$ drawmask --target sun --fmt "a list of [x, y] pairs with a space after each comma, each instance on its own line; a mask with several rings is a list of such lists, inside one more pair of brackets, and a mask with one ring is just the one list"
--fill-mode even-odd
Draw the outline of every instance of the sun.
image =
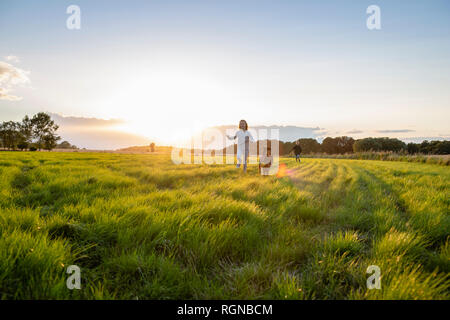
[[219, 123], [222, 119], [216, 117], [218, 110], [224, 110], [229, 103], [225, 90], [213, 78], [180, 72], [156, 72], [134, 78], [127, 87], [122, 88], [108, 100], [110, 112], [127, 122], [119, 128], [122, 130], [150, 138], [158, 138], [163, 141], [174, 142], [185, 140], [193, 134], [197, 133], [209, 126]]

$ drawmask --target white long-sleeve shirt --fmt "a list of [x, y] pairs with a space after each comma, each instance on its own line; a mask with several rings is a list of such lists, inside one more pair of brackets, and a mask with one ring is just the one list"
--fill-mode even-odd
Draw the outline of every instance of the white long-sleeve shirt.
[[242, 145], [245, 146], [245, 138], [248, 137], [250, 142], [254, 142], [254, 140], [251, 134], [248, 130], [246, 131], [245, 131], [241, 129], [237, 131], [234, 137], [228, 137], [231, 139], [236, 139], [237, 137], [237, 141], [238, 147]]
[[254, 140], [251, 134], [248, 130], [246, 131], [239, 129], [234, 136], [228, 136], [229, 139], [233, 140], [237, 138], [237, 158], [239, 159], [243, 157], [245, 153], [245, 141], [247, 136], [249, 138], [249, 142], [254, 142]]

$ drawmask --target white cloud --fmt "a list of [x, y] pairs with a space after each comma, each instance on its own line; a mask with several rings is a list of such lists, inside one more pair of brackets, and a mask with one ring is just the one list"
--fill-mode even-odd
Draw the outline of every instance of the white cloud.
[[13, 55], [9, 55], [4, 58], [8, 61], [10, 61], [15, 63], [19, 63], [20, 61], [19, 57]]
[[354, 129], [350, 131], [345, 132], [347, 133], [345, 134], [360, 134], [364, 132], [361, 130]]
[[393, 129], [391, 130], [376, 130], [377, 133], [406, 133], [415, 132], [415, 130], [405, 129]]
[[121, 119], [102, 119], [86, 117], [66, 116], [59, 114], [53, 113], [49, 113], [56, 123], [65, 127], [69, 127], [77, 129], [78, 128], [100, 128], [111, 127], [125, 123], [125, 121]]
[[6, 62], [0, 61], [0, 100], [4, 100], [17, 101], [23, 98], [16, 96], [9, 94], [9, 93], [14, 87], [28, 83], [29, 83], [28, 72], [14, 66]]
[[11, 91], [9, 89], [1, 88], [0, 89], [0, 100], [18, 101], [22, 100], [22, 98], [17, 96], [11, 95], [7, 92]]

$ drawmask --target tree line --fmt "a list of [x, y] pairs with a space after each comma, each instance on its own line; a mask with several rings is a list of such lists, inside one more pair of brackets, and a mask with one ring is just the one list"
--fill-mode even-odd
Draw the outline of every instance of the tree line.
[[8, 121], [0, 123], [0, 147], [10, 150], [18, 150], [16, 149], [33, 151], [40, 150], [53, 150], [57, 145], [57, 141], [61, 139], [56, 133], [59, 127], [51, 118], [47, 113], [41, 112], [30, 118], [27, 114], [21, 122]]
[[[355, 140], [351, 137], [344, 136], [335, 138], [327, 137], [320, 144], [316, 139], [308, 138], [303, 138], [298, 140], [302, 149], [302, 153], [307, 154], [321, 153], [332, 154], [339, 154], [365, 152], [389, 152], [416, 154], [432, 154], [443, 155], [450, 154], [450, 141], [428, 141], [426, 140], [421, 143], [406, 143], [398, 139], [385, 137], [379, 138], [367, 138]], [[280, 142], [280, 153], [286, 155], [290, 153], [296, 141], [292, 142]]]
[[[310, 138], [303, 138], [298, 140], [302, 149], [303, 154], [325, 153], [326, 154], [340, 154], [364, 152], [374, 152], [389, 151], [398, 153], [421, 154], [432, 154], [443, 155], [450, 154], [450, 141], [428, 141], [426, 140], [421, 143], [405, 143], [399, 139], [383, 137], [381, 138], [367, 138], [355, 140], [351, 137], [345, 136], [332, 138], [327, 136], [320, 144], [316, 139]], [[78, 148], [65, 141], [58, 145], [60, 138], [56, 133], [59, 127], [51, 118], [47, 113], [41, 112], [31, 117], [25, 116], [21, 122], [8, 121], [0, 123], [0, 147], [9, 150], [51, 150], [55, 148], [76, 149]], [[279, 141], [279, 150], [281, 155], [288, 155], [291, 151], [296, 142], [285, 142]], [[154, 151], [154, 144], [150, 145], [151, 150]]]

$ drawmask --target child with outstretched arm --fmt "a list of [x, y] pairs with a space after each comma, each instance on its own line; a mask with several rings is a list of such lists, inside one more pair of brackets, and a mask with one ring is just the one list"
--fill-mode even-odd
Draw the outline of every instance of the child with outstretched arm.
[[239, 130], [232, 136], [227, 135], [227, 139], [233, 140], [237, 139], [237, 167], [238, 169], [243, 162], [243, 171], [246, 172], [247, 168], [247, 162], [249, 154], [249, 145], [250, 141], [255, 142], [251, 134], [248, 130], [248, 125], [245, 120], [241, 120], [239, 124]]

